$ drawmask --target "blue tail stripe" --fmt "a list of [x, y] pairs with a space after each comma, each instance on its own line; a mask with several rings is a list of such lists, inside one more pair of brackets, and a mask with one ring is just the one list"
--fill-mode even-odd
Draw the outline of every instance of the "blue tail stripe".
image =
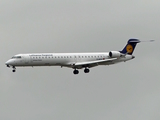
[[132, 55], [132, 53], [133, 53], [135, 48], [137, 44], [137, 43], [141, 42], [137, 39], [129, 39], [127, 44], [121, 52], [120, 50], [121, 53], [126, 54], [126, 53]]

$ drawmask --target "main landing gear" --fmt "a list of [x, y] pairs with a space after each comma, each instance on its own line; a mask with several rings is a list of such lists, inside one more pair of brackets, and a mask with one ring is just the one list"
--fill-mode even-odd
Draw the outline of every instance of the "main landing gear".
[[87, 68], [85, 68], [84, 71], [84, 73], [89, 73], [91, 71]]
[[[16, 72], [16, 67], [14, 66], [12, 66], [13, 69], [12, 72]], [[10, 68], [11, 66], [9, 65], [6, 66]]]
[[[85, 68], [84, 71], [84, 73], [89, 73], [91, 71], [87, 68]], [[76, 74], [74, 75], [79, 74], [79, 72], [76, 68], [73, 72], [73, 74]]]
[[74, 74], [78, 74], [79, 72], [79, 71], [75, 69], [73, 72]]

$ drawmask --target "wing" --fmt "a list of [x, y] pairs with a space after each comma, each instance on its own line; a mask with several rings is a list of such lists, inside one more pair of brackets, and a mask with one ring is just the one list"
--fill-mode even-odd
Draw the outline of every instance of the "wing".
[[88, 68], [94, 67], [100, 65], [107, 65], [113, 61], [118, 59], [116, 58], [110, 58], [112, 59], [99, 60], [93, 61], [81, 62], [73, 63], [69, 63], [68, 65], [73, 68], [77, 68], [80, 69], [86, 67], [90, 67]]

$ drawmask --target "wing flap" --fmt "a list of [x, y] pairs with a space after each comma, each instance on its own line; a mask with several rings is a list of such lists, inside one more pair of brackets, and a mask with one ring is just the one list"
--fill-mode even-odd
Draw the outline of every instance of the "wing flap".
[[105, 64], [105, 63], [113, 61], [117, 59], [118, 58], [110, 58], [112, 59], [99, 60], [94, 61], [80, 62], [75, 63], [74, 66], [86, 66], [84, 65], [93, 66], [91, 65], [96, 66], [100, 64]]

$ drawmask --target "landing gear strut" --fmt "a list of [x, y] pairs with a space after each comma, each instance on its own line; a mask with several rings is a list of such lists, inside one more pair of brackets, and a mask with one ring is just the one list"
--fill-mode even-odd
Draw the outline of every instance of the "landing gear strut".
[[73, 74], [78, 74], [79, 72], [79, 71], [75, 69], [73, 72]]
[[89, 73], [91, 71], [87, 68], [85, 68], [84, 71], [84, 73]]
[[14, 65], [13, 68], [12, 72], [16, 72], [16, 69]]

